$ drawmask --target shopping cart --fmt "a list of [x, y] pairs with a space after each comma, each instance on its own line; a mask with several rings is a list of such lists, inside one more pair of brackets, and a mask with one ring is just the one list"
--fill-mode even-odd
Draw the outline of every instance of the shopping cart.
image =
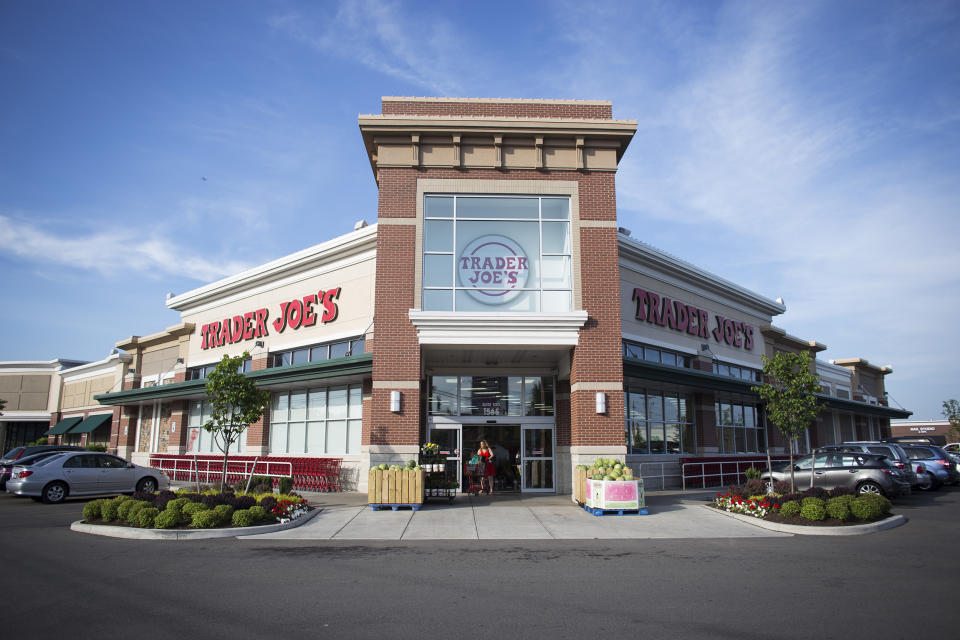
[[482, 486], [481, 482], [485, 469], [485, 462], [473, 464], [467, 462], [464, 467], [464, 492], [475, 496], [480, 494], [482, 490]]

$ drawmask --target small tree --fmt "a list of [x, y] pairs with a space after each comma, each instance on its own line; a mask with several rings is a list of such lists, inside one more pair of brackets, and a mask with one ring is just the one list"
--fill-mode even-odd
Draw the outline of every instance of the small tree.
[[811, 372], [812, 359], [808, 351], [797, 353], [777, 352], [773, 358], [762, 357], [765, 383], [750, 388], [765, 402], [766, 414], [770, 420], [790, 442], [791, 491], [795, 491], [794, 454], [796, 441], [815, 420], [820, 410], [820, 406], [814, 394], [820, 390], [818, 377]]
[[257, 389], [253, 381], [242, 373], [243, 362], [251, 357], [247, 351], [239, 356], [231, 357], [225, 355], [212, 372], [207, 376], [206, 391], [212, 407], [211, 417], [202, 427], [213, 436], [213, 440], [224, 455], [223, 470], [220, 489], [222, 493], [226, 482], [230, 447], [237, 441], [250, 424], [260, 420], [270, 398], [270, 393]]
[[955, 399], [942, 402], [943, 406], [942, 415], [949, 421], [951, 426], [949, 435], [953, 441], [960, 441], [960, 403]]

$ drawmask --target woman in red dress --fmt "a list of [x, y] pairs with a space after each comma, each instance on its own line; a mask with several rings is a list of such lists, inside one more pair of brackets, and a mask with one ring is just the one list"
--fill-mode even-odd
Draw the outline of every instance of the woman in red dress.
[[493, 453], [486, 441], [482, 439], [477, 455], [481, 458], [484, 463], [484, 471], [481, 480], [481, 492], [486, 489], [488, 495], [492, 495], [494, 475]]

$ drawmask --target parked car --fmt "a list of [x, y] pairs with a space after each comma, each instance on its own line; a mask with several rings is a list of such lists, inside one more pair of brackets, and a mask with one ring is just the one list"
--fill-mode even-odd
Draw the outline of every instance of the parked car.
[[[859, 493], [872, 493], [892, 497], [910, 493], [910, 484], [904, 471], [898, 467], [884, 455], [858, 452], [823, 452], [818, 450], [813, 456], [807, 455], [796, 460], [794, 466], [794, 475], [797, 491], [810, 487], [811, 470], [814, 478], [814, 486], [830, 490], [839, 487], [846, 487]], [[779, 481], [789, 481], [791, 474], [789, 461], [761, 474], [761, 480], [768, 484]]]
[[49, 451], [80, 451], [85, 450], [78, 446], [66, 445], [34, 445], [30, 446], [22, 446], [16, 447], [6, 452], [0, 460], [0, 464], [5, 464], [9, 462], [14, 462], [24, 457], [37, 453]]
[[[13, 467], [19, 465], [28, 466], [48, 457], [65, 452], [63, 449], [53, 449], [28, 455], [22, 456], [15, 461], [0, 461], [0, 490], [4, 489], [7, 481], [9, 478]], [[78, 448], [75, 447], [70, 450]]]
[[960, 475], [956, 468], [956, 462], [945, 450], [940, 447], [929, 445], [910, 445], [903, 447], [913, 463], [918, 465], [918, 472], [926, 476], [925, 481], [921, 483], [920, 488], [934, 490], [939, 489], [943, 484], [954, 485], [960, 483]]
[[915, 471], [916, 465], [912, 463], [902, 446], [896, 443], [873, 441], [851, 441], [843, 443], [823, 446], [817, 450], [826, 451], [853, 452], [874, 453], [884, 455], [896, 466], [904, 472], [911, 486], [916, 489], [920, 481]]
[[52, 504], [61, 502], [70, 496], [129, 493], [137, 491], [155, 491], [169, 486], [169, 479], [164, 473], [156, 469], [137, 465], [110, 454], [90, 452], [68, 452], [51, 456], [28, 466], [15, 465], [6, 486], [7, 492]]

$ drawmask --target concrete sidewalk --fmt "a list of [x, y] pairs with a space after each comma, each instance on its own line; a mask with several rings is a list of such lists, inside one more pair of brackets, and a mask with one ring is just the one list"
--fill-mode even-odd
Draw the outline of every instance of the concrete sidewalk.
[[480, 496], [458, 495], [451, 504], [445, 499], [429, 499], [418, 513], [408, 509], [374, 511], [368, 506], [366, 493], [349, 492], [328, 494], [303, 493], [312, 506], [322, 509], [321, 513], [303, 526], [279, 532], [239, 537], [241, 540], [454, 540], [713, 538], [781, 537], [789, 534], [762, 529], [701, 507], [705, 502], [715, 496], [715, 491], [665, 491], [647, 493], [646, 500], [649, 515], [593, 516], [572, 502], [570, 495], [508, 495]]

